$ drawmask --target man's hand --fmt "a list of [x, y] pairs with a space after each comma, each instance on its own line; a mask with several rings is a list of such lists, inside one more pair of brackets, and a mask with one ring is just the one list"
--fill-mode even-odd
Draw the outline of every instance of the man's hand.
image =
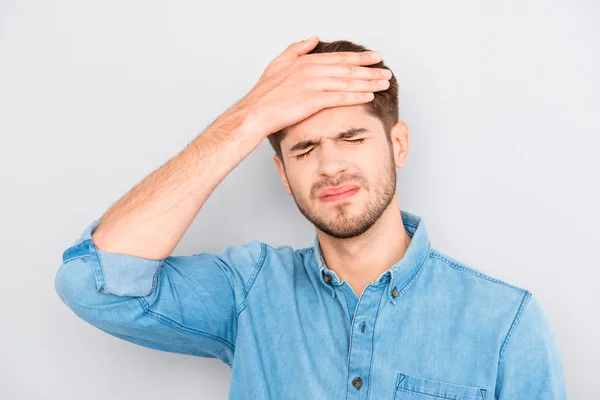
[[232, 108], [242, 109], [263, 138], [288, 126], [295, 124], [325, 108], [366, 103], [374, 98], [374, 92], [388, 89], [392, 74], [390, 70], [382, 68], [364, 67], [381, 61], [380, 53], [370, 51], [360, 52], [340, 52], [308, 54], [317, 44], [319, 40], [316, 36], [304, 41], [293, 43], [277, 57], [271, 61], [258, 81], [248, 94]]

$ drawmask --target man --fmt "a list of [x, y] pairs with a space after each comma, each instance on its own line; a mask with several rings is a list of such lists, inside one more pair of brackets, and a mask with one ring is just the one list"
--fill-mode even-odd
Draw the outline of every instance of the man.
[[[184, 149], [114, 204], [106, 214], [92, 222], [63, 254], [63, 263], [56, 274], [56, 290], [63, 301], [80, 317], [109, 334], [140, 345], [159, 350], [220, 359], [232, 368], [230, 399], [566, 399], [561, 357], [545, 315], [531, 292], [486, 275], [431, 247], [423, 218], [398, 208], [395, 168], [404, 167], [408, 153], [409, 129], [398, 117], [397, 81], [378, 54], [347, 41], [319, 42], [317, 36], [292, 45], [270, 63], [254, 88]], [[289, 246], [274, 247], [256, 240], [237, 246], [227, 246], [219, 255], [205, 252], [189, 256], [170, 255], [212, 191], [267, 136], [275, 151], [274, 159], [286, 191], [293, 196], [300, 211], [317, 229], [313, 248], [294, 249]]]

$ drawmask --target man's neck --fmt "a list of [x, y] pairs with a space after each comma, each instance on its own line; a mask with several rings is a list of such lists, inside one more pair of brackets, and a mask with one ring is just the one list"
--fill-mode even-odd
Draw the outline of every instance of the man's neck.
[[323, 257], [328, 268], [336, 273], [341, 281], [346, 280], [359, 298], [366, 287], [384, 272], [399, 261], [404, 255], [411, 239], [406, 233], [397, 201], [392, 201], [390, 205], [374, 225], [361, 236], [349, 239], [335, 239], [318, 230], [317, 233]]

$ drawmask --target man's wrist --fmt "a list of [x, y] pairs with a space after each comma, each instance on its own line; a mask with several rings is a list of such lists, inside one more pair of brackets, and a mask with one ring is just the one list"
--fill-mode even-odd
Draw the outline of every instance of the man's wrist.
[[234, 120], [239, 121], [237, 132], [246, 138], [250, 137], [260, 142], [271, 133], [266, 126], [259, 113], [250, 107], [241, 102], [239, 102], [229, 110], [231, 118]]

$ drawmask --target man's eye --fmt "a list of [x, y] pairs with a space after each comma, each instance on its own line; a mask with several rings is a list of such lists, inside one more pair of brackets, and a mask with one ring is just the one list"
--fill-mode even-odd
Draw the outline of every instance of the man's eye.
[[[294, 157], [297, 159], [301, 159], [307, 156], [307, 155], [315, 149], [312, 149], [307, 152]], [[365, 141], [365, 138], [361, 138], [359, 139], [351, 140], [347, 140], [347, 142], [356, 143], [361, 143]]]
[[295, 156], [296, 159], [300, 159], [303, 158], [309, 154], [313, 149], [309, 150], [308, 152], [300, 154], [301, 155]]

